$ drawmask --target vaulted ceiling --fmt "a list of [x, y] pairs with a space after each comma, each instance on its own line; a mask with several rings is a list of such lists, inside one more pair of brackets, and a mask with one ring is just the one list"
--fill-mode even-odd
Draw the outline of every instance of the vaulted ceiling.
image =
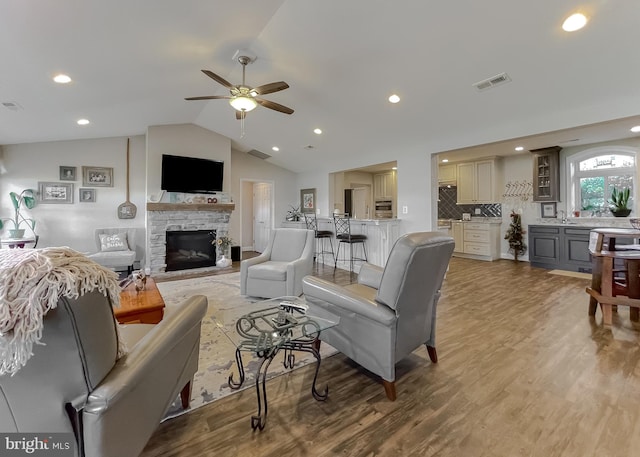
[[[235, 147], [244, 152], [255, 149], [273, 156], [269, 161], [297, 172], [319, 169], [341, 169], [394, 160], [399, 153], [433, 153], [605, 122], [620, 133], [607, 128], [588, 142], [635, 135], [627, 129], [640, 121], [640, 65], [636, 50], [640, 39], [640, 2], [600, 0], [575, 1], [475, 0], [438, 1], [400, 0], [184, 0], [179, 2], [71, 0], [60, 2], [2, 0], [0, 14], [0, 144], [7, 144], [143, 134], [150, 125], [194, 123], [231, 138]], [[263, 97], [296, 110], [291, 116], [260, 107], [248, 114], [241, 138], [241, 126], [227, 100], [185, 101], [185, 96], [226, 95], [228, 91], [200, 71], [206, 68], [235, 84], [242, 80], [241, 66], [232, 58], [239, 49], [258, 58], [246, 68], [247, 83], [253, 86], [284, 79], [291, 88]], [[584, 29], [569, 34], [560, 28], [565, 17], [576, 10], [586, 13], [590, 21]], [[471, 84], [506, 72], [512, 81], [480, 92]], [[66, 85], [55, 84], [51, 78], [62, 71], [74, 80]], [[386, 101], [393, 92], [402, 98], [396, 105]], [[84, 128], [75, 124], [80, 117], [91, 120]], [[313, 134], [313, 128], [323, 129], [322, 135]], [[573, 140], [571, 129], [563, 136]]]

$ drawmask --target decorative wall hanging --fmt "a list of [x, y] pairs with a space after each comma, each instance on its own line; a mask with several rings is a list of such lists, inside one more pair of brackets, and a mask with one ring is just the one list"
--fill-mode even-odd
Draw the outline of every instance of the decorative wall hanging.
[[94, 189], [84, 188], [80, 188], [79, 191], [79, 202], [96, 202], [96, 190]]
[[74, 186], [72, 183], [42, 182], [38, 182], [38, 198], [40, 203], [53, 203], [51, 204], [60, 203], [69, 204], [73, 203], [73, 192]]
[[86, 166], [82, 166], [83, 178], [83, 186], [100, 187], [113, 187], [113, 168], [104, 167]]
[[76, 179], [76, 167], [72, 166], [60, 166], [59, 169], [59, 179], [63, 181], [75, 181]]

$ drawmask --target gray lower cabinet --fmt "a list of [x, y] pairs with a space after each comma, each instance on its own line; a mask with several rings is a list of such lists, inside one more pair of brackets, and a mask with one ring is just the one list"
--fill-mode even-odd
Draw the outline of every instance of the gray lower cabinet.
[[551, 269], [558, 269], [582, 272], [591, 272], [591, 258], [588, 250], [590, 227], [535, 225], [529, 225], [528, 229], [529, 251], [529, 259], [532, 266]]

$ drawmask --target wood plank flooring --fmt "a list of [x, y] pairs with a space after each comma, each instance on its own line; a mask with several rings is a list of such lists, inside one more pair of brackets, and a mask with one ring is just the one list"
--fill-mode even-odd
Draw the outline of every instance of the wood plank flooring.
[[[142, 456], [423, 456], [490, 457], [537, 456], [543, 457], [640, 456], [640, 325], [630, 321], [628, 309], [620, 307], [611, 328], [603, 327], [600, 309], [595, 318], [587, 316], [587, 280], [548, 274], [547, 270], [532, 268], [527, 263], [502, 260], [491, 263], [453, 257], [438, 308], [437, 345], [439, 363], [431, 364], [423, 346], [397, 365], [397, 402], [388, 402], [379, 379], [360, 368], [340, 354], [323, 360], [318, 386], [329, 384], [329, 400], [317, 403], [309, 393], [314, 370], [309, 366], [268, 382], [269, 412], [266, 428], [261, 432], [251, 431], [250, 417], [256, 410], [255, 389], [247, 389], [160, 425]], [[321, 267], [317, 274], [331, 280], [333, 269]], [[348, 272], [339, 271], [335, 282], [349, 282]]]

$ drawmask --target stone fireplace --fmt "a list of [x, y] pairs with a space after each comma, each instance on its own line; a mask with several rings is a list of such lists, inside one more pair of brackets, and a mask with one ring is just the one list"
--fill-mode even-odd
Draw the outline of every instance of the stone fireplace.
[[[235, 203], [197, 204], [147, 203], [148, 247], [150, 274], [163, 273], [167, 271], [167, 232], [194, 232], [198, 231], [207, 233], [214, 232], [219, 236], [228, 235], [229, 221], [231, 213], [235, 207]], [[193, 252], [184, 255], [202, 256], [202, 253]], [[200, 268], [194, 266], [188, 268]]]
[[166, 271], [171, 271], [207, 267], [211, 267], [216, 265], [216, 250], [215, 245], [216, 235], [216, 231], [212, 230], [198, 230], [190, 231], [166, 231]]

